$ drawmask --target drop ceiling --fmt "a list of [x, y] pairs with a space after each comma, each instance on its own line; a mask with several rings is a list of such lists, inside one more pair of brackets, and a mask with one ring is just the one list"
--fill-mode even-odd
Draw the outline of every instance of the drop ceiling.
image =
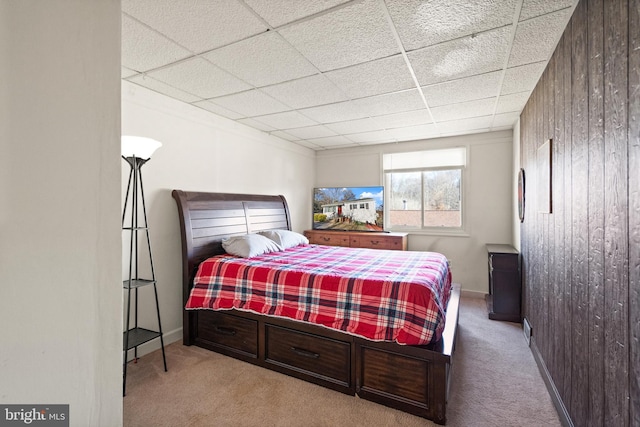
[[122, 79], [265, 132], [315, 150], [319, 150], [450, 136], [512, 128], [542, 73], [574, 9], [576, 0], [185, 0], [122, 0]]

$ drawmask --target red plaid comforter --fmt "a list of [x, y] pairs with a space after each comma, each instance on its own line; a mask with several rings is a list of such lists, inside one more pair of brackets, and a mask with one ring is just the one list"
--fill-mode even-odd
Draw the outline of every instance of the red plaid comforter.
[[240, 258], [228, 255], [215, 256], [203, 262], [199, 267], [186, 309], [243, 310], [317, 324], [376, 341], [388, 341], [411, 345], [421, 345], [439, 340], [444, 326], [446, 305], [450, 295], [451, 275], [446, 258], [439, 253], [348, 248], [317, 245], [302, 245], [296, 247], [251, 258]]

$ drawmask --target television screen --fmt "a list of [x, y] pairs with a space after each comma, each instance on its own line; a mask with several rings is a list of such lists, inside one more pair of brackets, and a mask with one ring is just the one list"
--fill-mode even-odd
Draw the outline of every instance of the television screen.
[[322, 187], [314, 189], [313, 208], [313, 229], [355, 231], [383, 231], [384, 218], [383, 213], [384, 187], [380, 186], [351, 187]]

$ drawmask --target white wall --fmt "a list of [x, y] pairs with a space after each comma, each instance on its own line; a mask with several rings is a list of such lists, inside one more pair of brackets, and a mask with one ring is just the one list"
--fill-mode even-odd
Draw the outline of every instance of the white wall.
[[[187, 104], [169, 98], [139, 86], [122, 81], [122, 133], [153, 138], [164, 144], [142, 168], [154, 265], [158, 284], [162, 326], [168, 343], [182, 338], [182, 297], [180, 233], [176, 204], [170, 193], [173, 189], [239, 193], [282, 194], [286, 197], [290, 210], [294, 230], [301, 232], [310, 226], [312, 205], [312, 193], [315, 176], [315, 154], [312, 150], [272, 136]], [[141, 326], [153, 327], [157, 324], [152, 293], [142, 294], [145, 289], [141, 289]], [[128, 277], [128, 241], [123, 241], [123, 280]], [[122, 159], [122, 197], [124, 197], [129, 170], [128, 164]], [[139, 350], [141, 355], [160, 346], [157, 340]], [[171, 359], [167, 366], [171, 370]]]
[[382, 185], [383, 181], [381, 166], [381, 157], [383, 153], [441, 148], [465, 145], [469, 151], [463, 186], [463, 205], [466, 236], [448, 236], [411, 233], [408, 240], [409, 250], [434, 251], [444, 253], [451, 262], [454, 281], [460, 283], [464, 291], [484, 293], [488, 292], [486, 243], [513, 243], [513, 205], [512, 152], [513, 136], [511, 131], [497, 132], [429, 140], [366, 146], [360, 148], [322, 151], [317, 153], [316, 186]]
[[71, 426], [117, 426], [122, 424], [122, 334], [120, 265], [121, 259], [120, 230], [120, 1], [91, 2], [66, 0], [0, 0], [0, 404], [69, 404]]

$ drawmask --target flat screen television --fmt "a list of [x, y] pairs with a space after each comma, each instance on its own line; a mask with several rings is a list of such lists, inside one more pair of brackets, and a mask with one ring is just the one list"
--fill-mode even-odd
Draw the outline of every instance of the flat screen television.
[[313, 229], [324, 230], [373, 232], [384, 231], [384, 221], [383, 212], [384, 186], [366, 186], [360, 187], [352, 186], [350, 187], [319, 187], [314, 189], [313, 202]]

